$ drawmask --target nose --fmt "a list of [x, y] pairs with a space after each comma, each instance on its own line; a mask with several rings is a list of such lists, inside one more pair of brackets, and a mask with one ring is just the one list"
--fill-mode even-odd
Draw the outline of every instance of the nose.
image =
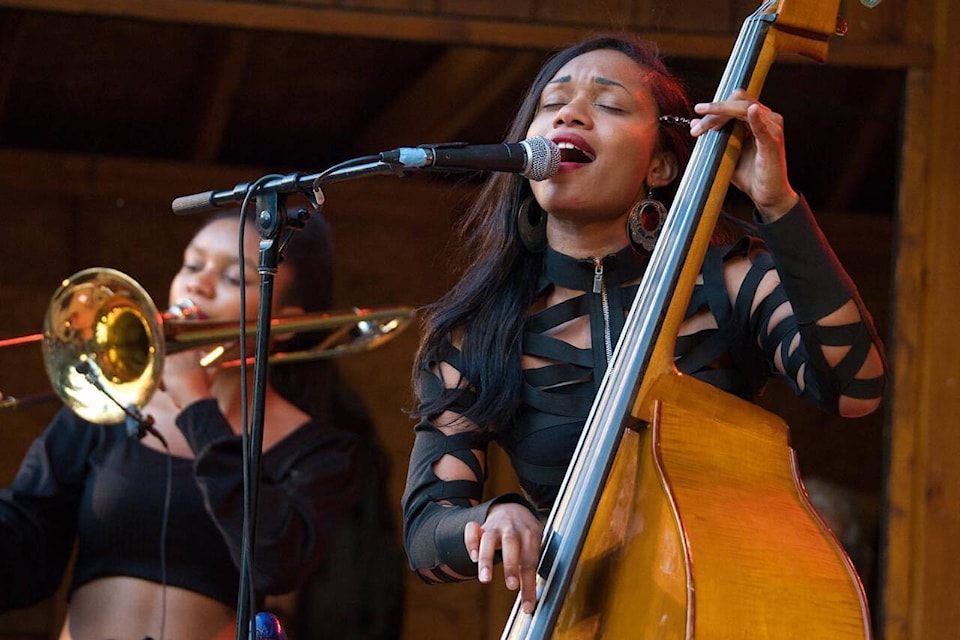
[[214, 279], [211, 277], [210, 270], [206, 269], [195, 273], [188, 277], [185, 283], [186, 294], [193, 296], [208, 298], [213, 298], [215, 293]]
[[589, 126], [591, 123], [587, 109], [584, 106], [582, 98], [574, 98], [560, 108], [557, 113], [554, 123], [555, 127], [564, 126]]

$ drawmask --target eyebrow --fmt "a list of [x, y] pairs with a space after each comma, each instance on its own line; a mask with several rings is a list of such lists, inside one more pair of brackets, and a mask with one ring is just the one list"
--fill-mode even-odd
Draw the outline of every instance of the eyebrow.
[[[628, 89], [622, 84], [613, 80], [598, 76], [593, 80], [596, 84], [608, 86], [616, 86], [626, 90]], [[571, 81], [571, 75], [567, 75], [558, 78], [547, 83], [548, 85], [553, 84], [567, 83]]]
[[[243, 262], [243, 270], [250, 269], [257, 271], [259, 267], [258, 261], [245, 255]], [[207, 251], [201, 247], [191, 242], [186, 249], [190, 250], [206, 255]], [[235, 264], [240, 265], [240, 262], [236, 254], [232, 254], [233, 259], [231, 264]]]
[[627, 90], [625, 86], [622, 84], [613, 80], [607, 79], [602, 77], [598, 77], [594, 79], [596, 84], [612, 86], [616, 86], [621, 88]]

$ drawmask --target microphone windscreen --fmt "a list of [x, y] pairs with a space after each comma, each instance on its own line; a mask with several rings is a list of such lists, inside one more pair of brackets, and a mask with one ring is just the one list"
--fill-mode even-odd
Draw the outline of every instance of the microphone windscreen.
[[559, 147], [553, 142], [542, 136], [536, 136], [522, 142], [528, 151], [529, 163], [523, 175], [530, 179], [538, 181], [547, 179], [556, 174], [559, 168], [561, 155]]

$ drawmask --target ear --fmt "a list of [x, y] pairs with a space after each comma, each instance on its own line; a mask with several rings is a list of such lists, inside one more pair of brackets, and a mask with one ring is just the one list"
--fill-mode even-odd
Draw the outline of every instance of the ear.
[[292, 316], [305, 314], [304, 308], [298, 305], [287, 304], [275, 309], [273, 313], [276, 316]]
[[646, 177], [646, 183], [650, 189], [665, 186], [675, 180], [679, 172], [679, 163], [674, 153], [669, 151], [658, 151], [653, 154]]
[[[281, 305], [273, 311], [274, 318], [279, 317], [286, 317], [302, 315], [306, 312], [304, 310], [300, 305]], [[286, 341], [294, 337], [295, 333], [285, 333], [281, 334], [271, 335], [271, 343]]]

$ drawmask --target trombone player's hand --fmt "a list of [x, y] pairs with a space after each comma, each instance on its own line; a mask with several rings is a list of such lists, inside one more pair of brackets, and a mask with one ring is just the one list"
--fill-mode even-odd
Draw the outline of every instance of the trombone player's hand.
[[212, 397], [211, 387], [215, 384], [219, 368], [215, 366], [203, 367], [200, 362], [204, 354], [201, 350], [192, 350], [169, 355], [165, 358], [164, 367], [160, 388], [167, 395], [177, 408], [182, 409], [197, 401]]

